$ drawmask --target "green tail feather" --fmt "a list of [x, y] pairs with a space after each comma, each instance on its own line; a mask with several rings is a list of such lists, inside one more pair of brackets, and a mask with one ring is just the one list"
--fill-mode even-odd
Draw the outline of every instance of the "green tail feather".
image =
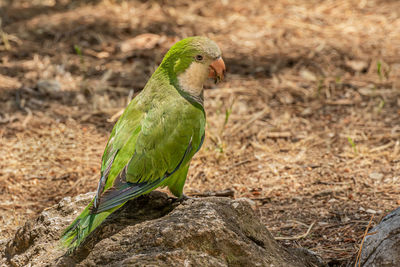
[[101, 224], [110, 214], [123, 205], [123, 204], [109, 210], [96, 214], [91, 214], [90, 206], [92, 206], [93, 200], [76, 219], [72, 222], [70, 226], [67, 227], [60, 238], [61, 244], [63, 247], [68, 248], [68, 252], [70, 253], [76, 249], [86, 238], [89, 234]]

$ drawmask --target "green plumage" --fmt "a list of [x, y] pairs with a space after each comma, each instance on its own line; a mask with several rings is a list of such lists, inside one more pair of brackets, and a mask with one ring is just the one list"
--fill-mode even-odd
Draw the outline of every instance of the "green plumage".
[[167, 186], [175, 196], [181, 197], [191, 159], [201, 146], [204, 136], [206, 119], [202, 104], [198, 97], [190, 95], [179, 85], [178, 76], [186, 70], [194, 62], [197, 53], [207, 57], [204, 64], [209, 64], [210, 60], [220, 56], [220, 49], [210, 40], [203, 37], [191, 37], [176, 43], [165, 56], [163, 61], [149, 80], [142, 92], [133, 99], [115, 125], [109, 139], [102, 158], [101, 176], [96, 197], [64, 232], [61, 238], [63, 245], [71, 250], [75, 249], [104, 219], [130, 199], [147, 193], [158, 187]]

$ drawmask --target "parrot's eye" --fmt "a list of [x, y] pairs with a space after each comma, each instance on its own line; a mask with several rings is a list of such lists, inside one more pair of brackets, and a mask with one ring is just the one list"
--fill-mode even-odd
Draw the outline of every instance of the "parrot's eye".
[[198, 61], [202, 61], [203, 60], [203, 56], [201, 55], [196, 55], [195, 59]]

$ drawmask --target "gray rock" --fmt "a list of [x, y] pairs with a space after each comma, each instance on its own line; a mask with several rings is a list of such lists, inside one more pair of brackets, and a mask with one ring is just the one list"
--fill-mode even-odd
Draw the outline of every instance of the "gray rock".
[[287, 250], [279, 245], [254, 213], [248, 201], [214, 197], [185, 200], [183, 203], [173, 202], [165, 193], [154, 192], [131, 201], [111, 216], [89, 236], [79, 249], [70, 255], [65, 254], [65, 249], [59, 247], [58, 239], [62, 231], [78, 214], [93, 197], [93, 193], [63, 199], [59, 204], [44, 210], [36, 220], [29, 221], [19, 229], [13, 238], [8, 241], [0, 253], [0, 265], [23, 266], [163, 266], [299, 266], [323, 266], [318, 257], [304, 249], [295, 249]]
[[61, 91], [61, 84], [56, 80], [40, 80], [39, 82], [38, 80], [37, 86], [38, 90], [42, 93], [50, 94], [57, 93]]
[[371, 235], [366, 236], [364, 242], [360, 260], [362, 265], [362, 266], [375, 267], [387, 267], [400, 266], [400, 208], [399, 208], [389, 214], [375, 227], [370, 230]]

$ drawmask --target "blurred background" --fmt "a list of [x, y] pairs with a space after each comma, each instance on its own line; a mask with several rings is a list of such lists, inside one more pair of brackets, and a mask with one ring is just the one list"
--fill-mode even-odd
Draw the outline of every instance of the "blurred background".
[[320, 255], [332, 266], [345, 266], [354, 259], [366, 227], [372, 216], [374, 225], [389, 211], [400, 205], [400, 166], [399, 162], [400, 112], [400, 2], [392, 0], [292, 0], [270, 1], [246, 0], [179, 1], [55, 0], [1, 0], [0, 14], [0, 240], [8, 238], [27, 220], [66, 196], [72, 196], [95, 190], [99, 176], [101, 156], [111, 129], [126, 104], [140, 91], [171, 45], [182, 38], [195, 35], [205, 35], [218, 42], [228, 69], [227, 80], [215, 87], [211, 82], [206, 86], [205, 104], [208, 120], [205, 144], [193, 161], [185, 189], [189, 196], [201, 195], [209, 191], [231, 189], [236, 197], [247, 197], [253, 199], [255, 209], [275, 237], [285, 245], [307, 247]]

